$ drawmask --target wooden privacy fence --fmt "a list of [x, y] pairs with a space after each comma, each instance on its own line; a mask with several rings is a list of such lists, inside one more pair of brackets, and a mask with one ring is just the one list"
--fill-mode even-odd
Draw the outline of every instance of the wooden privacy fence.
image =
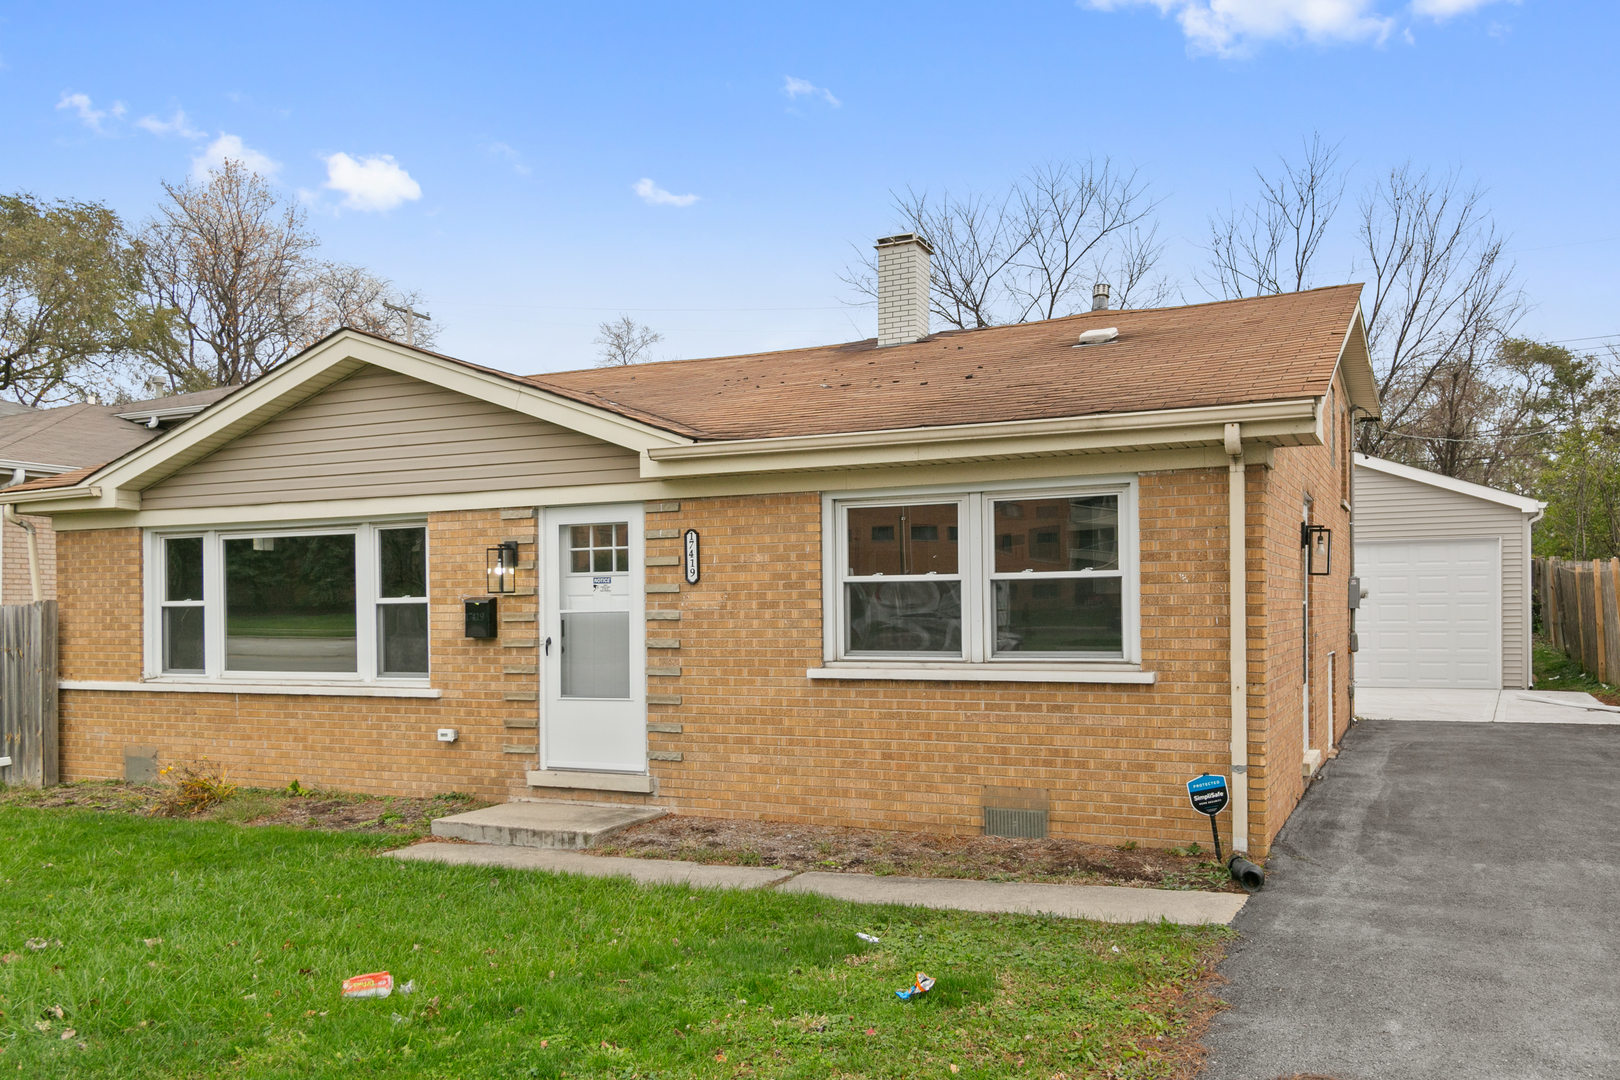
[[57, 601], [44, 601], [39, 603], [0, 606], [0, 743], [0, 756], [10, 763], [0, 766], [0, 779], [11, 784], [25, 784], [36, 787], [58, 783]]
[[1620, 560], [1569, 561], [1552, 558], [1533, 560], [1533, 583], [1540, 606], [1543, 631], [1552, 645], [1577, 662], [1587, 674], [1605, 683], [1620, 681]]

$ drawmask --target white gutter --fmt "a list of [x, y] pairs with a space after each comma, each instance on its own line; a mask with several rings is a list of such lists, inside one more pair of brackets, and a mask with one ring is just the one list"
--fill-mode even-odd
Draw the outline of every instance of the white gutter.
[[1229, 646], [1231, 787], [1233, 808], [1231, 846], [1233, 851], [1246, 853], [1249, 849], [1248, 758], [1247, 731], [1247, 665], [1248, 659], [1246, 595], [1246, 468], [1244, 463], [1240, 423], [1226, 423], [1225, 428], [1225, 448], [1229, 458], [1228, 494], [1229, 510]]
[[59, 465], [6, 459], [0, 459], [0, 469], [9, 470], [23, 469], [28, 472], [53, 475], [69, 472], [81, 466], [75, 466]]

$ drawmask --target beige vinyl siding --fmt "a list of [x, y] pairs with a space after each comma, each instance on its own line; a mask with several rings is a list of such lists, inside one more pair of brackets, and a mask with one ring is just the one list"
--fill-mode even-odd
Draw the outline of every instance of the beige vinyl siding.
[[1502, 682], [1506, 688], [1528, 688], [1530, 619], [1526, 551], [1528, 535], [1527, 515], [1518, 509], [1358, 466], [1354, 474], [1354, 530], [1357, 543], [1384, 540], [1442, 540], [1464, 538], [1501, 537]]
[[624, 483], [639, 480], [639, 457], [632, 451], [487, 402], [368, 365], [340, 382], [143, 492], [143, 509], [170, 509], [499, 490], [506, 488]]

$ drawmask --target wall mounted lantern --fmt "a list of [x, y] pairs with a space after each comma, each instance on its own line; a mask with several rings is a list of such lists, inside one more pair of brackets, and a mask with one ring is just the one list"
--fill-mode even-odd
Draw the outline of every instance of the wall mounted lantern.
[[1302, 524], [1301, 539], [1302, 548], [1305, 550], [1308, 573], [1314, 576], [1324, 576], [1330, 574], [1331, 542], [1331, 532], [1326, 526]]
[[516, 586], [516, 574], [518, 563], [518, 544], [514, 541], [507, 541], [495, 547], [487, 548], [486, 555], [487, 590], [491, 594], [514, 593]]

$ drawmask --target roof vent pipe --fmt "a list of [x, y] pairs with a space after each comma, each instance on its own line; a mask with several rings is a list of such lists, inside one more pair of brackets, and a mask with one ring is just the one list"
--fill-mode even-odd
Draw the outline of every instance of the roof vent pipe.
[[1103, 311], [1108, 310], [1111, 290], [1110, 285], [1104, 282], [1098, 282], [1094, 285], [1091, 311]]
[[879, 239], [875, 245], [878, 256], [877, 281], [878, 303], [878, 347], [884, 347], [918, 341], [928, 336], [932, 245], [918, 233], [905, 233]]

